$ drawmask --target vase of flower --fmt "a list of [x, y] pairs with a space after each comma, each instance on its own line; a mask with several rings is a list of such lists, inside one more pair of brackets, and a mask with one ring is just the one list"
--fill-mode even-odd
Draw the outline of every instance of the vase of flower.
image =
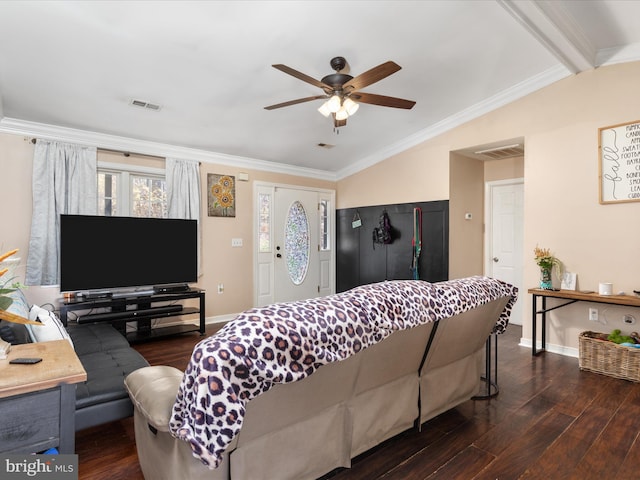
[[552, 268], [544, 267], [540, 267], [540, 289], [551, 290], [552, 288]]
[[550, 290], [553, 288], [552, 283], [552, 272], [554, 265], [560, 265], [559, 260], [554, 255], [550, 253], [549, 249], [543, 249], [536, 246], [534, 250], [534, 258], [537, 264], [540, 268], [540, 289]]

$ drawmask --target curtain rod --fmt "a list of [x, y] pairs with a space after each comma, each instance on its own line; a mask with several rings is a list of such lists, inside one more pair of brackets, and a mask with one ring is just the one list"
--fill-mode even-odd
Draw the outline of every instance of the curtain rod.
[[[122, 154], [126, 157], [128, 157], [132, 154], [130, 152], [126, 151], [111, 149], [99, 147], [96, 149], [99, 150], [107, 152], [118, 153]], [[138, 154], [138, 155], [142, 155], [150, 157], [152, 157], [160, 159], [164, 159], [164, 157], [162, 157], [154, 155]], [[35, 144], [37, 139], [32, 137], [31, 142], [33, 144]]]
[[[129, 157], [131, 154], [131, 152], [125, 151], [106, 148], [98, 147], [97, 150], [101, 150], [102, 151], [122, 154], [126, 157]], [[166, 158], [161, 156], [145, 154], [138, 154], [134, 153], [135, 155], [139, 155], [149, 157], [165, 160], [166, 160]], [[32, 137], [31, 142], [33, 144], [35, 144], [37, 139]]]

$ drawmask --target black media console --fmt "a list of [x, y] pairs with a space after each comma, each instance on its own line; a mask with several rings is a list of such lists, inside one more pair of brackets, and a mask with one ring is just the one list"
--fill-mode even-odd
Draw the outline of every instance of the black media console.
[[[198, 331], [201, 335], [205, 335], [205, 291], [197, 288], [190, 288], [183, 291], [172, 291], [159, 293], [139, 295], [135, 294], [115, 297], [92, 298], [80, 297], [60, 300], [60, 319], [66, 327], [69, 312], [81, 312], [77, 318], [77, 324], [103, 322], [109, 322], [132, 342], [146, 340], [162, 336]], [[155, 319], [188, 315], [199, 314], [199, 325], [188, 324], [152, 327], [151, 321]], [[199, 298], [199, 307], [188, 307], [176, 302], [183, 300]], [[136, 331], [126, 333], [126, 326], [128, 322], [137, 322], [137, 327]]]

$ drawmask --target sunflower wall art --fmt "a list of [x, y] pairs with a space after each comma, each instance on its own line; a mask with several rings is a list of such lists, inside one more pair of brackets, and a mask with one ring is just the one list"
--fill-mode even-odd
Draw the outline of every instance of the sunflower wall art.
[[208, 174], [207, 178], [208, 192], [208, 216], [221, 217], [235, 217], [235, 177], [228, 175]]

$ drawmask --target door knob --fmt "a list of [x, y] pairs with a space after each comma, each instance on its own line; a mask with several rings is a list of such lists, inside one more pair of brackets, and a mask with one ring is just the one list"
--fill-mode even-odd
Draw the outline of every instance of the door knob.
[[495, 263], [499, 262], [499, 258], [497, 257], [493, 257], [493, 260]]

